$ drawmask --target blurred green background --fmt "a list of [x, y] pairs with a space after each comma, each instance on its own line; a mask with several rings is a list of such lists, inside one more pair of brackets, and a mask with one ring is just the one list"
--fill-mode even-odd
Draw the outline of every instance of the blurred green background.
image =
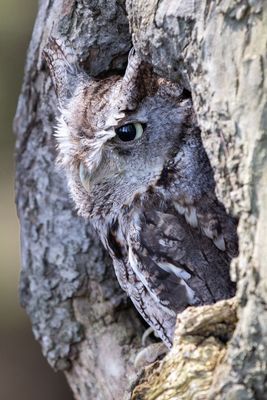
[[22, 82], [25, 58], [38, 5], [38, 0], [0, 0], [0, 137], [0, 400], [69, 400], [73, 398], [67, 385], [63, 374], [53, 372], [42, 355], [40, 345], [34, 340], [31, 330], [30, 323], [24, 311], [20, 307], [18, 297], [18, 287], [20, 263], [19, 258], [19, 229], [14, 200], [14, 135], [12, 131], [12, 121], [15, 113], [16, 105]]

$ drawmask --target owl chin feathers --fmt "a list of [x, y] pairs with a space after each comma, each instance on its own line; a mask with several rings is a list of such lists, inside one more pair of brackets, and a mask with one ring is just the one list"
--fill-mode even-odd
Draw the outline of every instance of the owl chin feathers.
[[59, 107], [59, 117], [55, 135], [58, 149], [58, 162], [66, 172], [69, 188], [79, 213], [90, 220], [97, 231], [102, 242], [112, 258], [116, 274], [121, 286], [128, 294], [141, 315], [167, 345], [171, 346], [177, 314], [190, 305], [208, 304], [233, 296], [235, 292], [235, 285], [230, 281], [229, 268], [231, 260], [239, 252], [235, 221], [216, 198], [213, 172], [203, 146], [190, 97], [179, 85], [157, 76], [150, 65], [143, 62], [134, 52], [130, 53], [127, 67], [124, 77], [114, 76], [101, 80], [95, 80], [85, 74], [75, 62], [76, 56], [68, 49], [68, 56], [54, 39], [50, 39], [44, 53], [58, 97]]

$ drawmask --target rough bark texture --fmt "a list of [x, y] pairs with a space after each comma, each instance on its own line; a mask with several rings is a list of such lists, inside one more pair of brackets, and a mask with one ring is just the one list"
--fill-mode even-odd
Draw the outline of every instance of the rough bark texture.
[[[133, 359], [140, 346], [140, 336], [144, 329], [139, 318], [127, 301], [117, 284], [110, 261], [106, 257], [98, 241], [85, 222], [78, 218], [69, 199], [63, 174], [55, 166], [55, 144], [51, 134], [57, 105], [50, 78], [41, 58], [42, 49], [51, 33], [69, 41], [79, 55], [81, 63], [93, 76], [115, 69], [122, 70], [131, 44], [124, 2], [106, 1], [42, 0], [28, 54], [24, 82], [15, 121], [17, 136], [17, 204], [21, 223], [22, 255], [21, 300], [32, 320], [35, 337], [41, 342], [43, 352], [52, 366], [65, 371], [77, 399], [122, 399], [130, 377], [134, 374]], [[127, 7], [134, 46], [163, 76], [182, 82], [191, 90], [206, 149], [214, 168], [218, 195], [229, 211], [239, 217], [240, 255], [232, 267], [232, 275], [238, 282], [238, 324], [221, 363], [217, 368], [209, 393], [210, 399], [267, 399], [267, 290], [265, 261], [267, 257], [267, 174], [266, 93], [267, 3], [259, 0], [183, 0], [128, 0]]]

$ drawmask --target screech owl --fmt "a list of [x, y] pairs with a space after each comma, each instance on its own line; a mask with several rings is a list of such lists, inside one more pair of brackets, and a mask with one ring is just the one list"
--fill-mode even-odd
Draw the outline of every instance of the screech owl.
[[134, 50], [129, 53], [128, 65], [124, 76], [113, 76], [103, 79], [92, 79], [77, 64], [71, 50], [64, 52], [58, 41], [51, 39], [44, 51], [44, 56], [49, 67], [58, 98], [60, 114], [55, 134], [58, 144], [58, 161], [65, 169], [70, 192], [80, 214], [90, 220], [112, 258], [117, 277], [122, 288], [127, 292], [136, 308], [167, 346], [171, 346], [177, 314], [190, 305], [195, 306], [209, 304], [234, 295], [235, 285], [230, 281], [229, 266], [231, 259], [237, 255], [238, 250], [235, 220], [227, 214], [224, 207], [216, 198], [213, 172], [203, 146], [192, 103], [190, 93], [179, 86], [155, 74], [152, 67], [141, 60]]

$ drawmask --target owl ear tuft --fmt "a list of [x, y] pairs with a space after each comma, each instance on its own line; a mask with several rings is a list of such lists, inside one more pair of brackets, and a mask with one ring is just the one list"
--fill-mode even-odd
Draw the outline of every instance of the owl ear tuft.
[[65, 102], [71, 98], [77, 85], [81, 81], [81, 77], [84, 73], [79, 67], [74, 53], [66, 44], [60, 43], [60, 40], [50, 36], [48, 43], [43, 50], [43, 57], [45, 60], [49, 69], [50, 73], [56, 93], [60, 106], [64, 106]]
[[120, 102], [119, 109], [121, 111], [129, 110], [131, 111], [135, 110], [138, 105], [146, 95], [152, 95], [157, 89], [157, 76], [153, 72], [152, 66], [142, 60], [133, 47], [129, 53], [128, 60], [128, 64], [122, 82], [121, 92], [125, 94]]

